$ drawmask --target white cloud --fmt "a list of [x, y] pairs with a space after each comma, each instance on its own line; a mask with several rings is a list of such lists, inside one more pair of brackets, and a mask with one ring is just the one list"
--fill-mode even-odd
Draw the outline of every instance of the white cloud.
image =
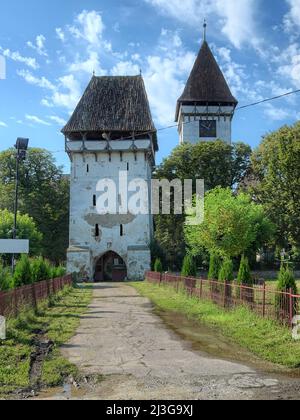
[[78, 54], [76, 61], [69, 66], [69, 71], [71, 72], [75, 72], [82, 71], [87, 73], [91, 75], [94, 71], [98, 76], [105, 75], [107, 72], [103, 69], [102, 69], [98, 52], [94, 51], [90, 51], [88, 57], [86, 61], [80, 61], [79, 56]]
[[101, 14], [94, 10], [90, 11], [84, 10], [77, 16], [74, 25], [68, 27], [69, 31], [74, 37], [79, 39], [83, 39], [92, 45], [99, 46], [101, 42], [102, 34], [104, 30], [105, 26], [104, 26]]
[[130, 61], [122, 61], [118, 63], [112, 68], [111, 73], [113, 76], [124, 75], [138, 75], [140, 72], [140, 67], [136, 64]]
[[0, 47], [0, 51], [1, 51], [4, 57], [9, 58], [14, 61], [16, 62], [20, 62], [35, 70], [39, 68], [39, 64], [37, 62], [35, 58], [22, 56], [18, 51], [16, 51], [14, 52], [9, 49], [4, 49]]
[[27, 46], [28, 46], [36, 51], [39, 55], [47, 57], [48, 55], [45, 48], [45, 44], [46, 38], [42, 35], [38, 35], [35, 40], [35, 44], [34, 44], [30, 41], [27, 42]]
[[278, 74], [288, 79], [296, 88], [300, 88], [300, 44], [294, 43], [289, 46], [286, 50], [284, 50], [282, 54], [276, 58], [276, 62], [280, 64], [278, 68]]
[[66, 122], [63, 118], [56, 116], [48, 116], [49, 119], [54, 122], [58, 124], [59, 125], [65, 125], [66, 123]]
[[63, 42], [65, 42], [65, 38], [66, 39], [64, 31], [63, 32], [62, 28], [56, 28], [55, 30], [56, 32], [57, 38], [61, 40]]
[[33, 75], [30, 71], [26, 70], [21, 70], [16, 73], [21, 77], [28, 83], [45, 89], [54, 90], [56, 89], [55, 85], [48, 80], [48, 79], [43, 76], [44, 77], [37, 77]]
[[292, 117], [291, 112], [290, 110], [284, 109], [280, 107], [277, 107], [269, 103], [265, 105], [264, 113], [267, 117], [273, 121], [283, 121], [288, 119]]
[[300, 1], [298, 0], [286, 0], [290, 8], [289, 12], [285, 15], [284, 21], [285, 29], [289, 32], [290, 32], [294, 29], [295, 25], [296, 27], [300, 27]]
[[8, 127], [6, 123], [2, 121], [0, 121], [0, 127], [6, 128], [7, 127]]
[[242, 44], [247, 43], [257, 46], [258, 42], [256, 35], [255, 13], [257, 9], [257, 0], [184, 0], [144, 0], [157, 8], [161, 12], [179, 20], [191, 26], [200, 28], [204, 18], [212, 17], [211, 21], [217, 23], [217, 28], [223, 32], [236, 48], [241, 48]]
[[73, 110], [77, 104], [82, 94], [80, 85], [73, 75], [67, 75], [59, 78], [59, 84], [56, 91], [52, 94], [51, 101], [55, 106], [64, 107], [68, 109]]
[[42, 125], [51, 126], [51, 124], [44, 120], [34, 115], [28, 115], [28, 113], [25, 117], [27, 121], [28, 121], [38, 124]]

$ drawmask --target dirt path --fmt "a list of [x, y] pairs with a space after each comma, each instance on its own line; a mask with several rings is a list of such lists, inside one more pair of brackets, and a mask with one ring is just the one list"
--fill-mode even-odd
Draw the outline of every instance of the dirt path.
[[95, 286], [94, 298], [87, 314], [82, 317], [81, 324], [75, 336], [63, 349], [63, 355], [78, 366], [81, 372], [87, 376], [98, 374], [106, 377], [99, 385], [84, 389], [73, 396], [70, 390], [49, 394], [43, 397], [62, 399], [66, 398], [97, 399], [170, 399], [243, 399], [264, 398], [268, 399], [284, 397], [285, 387], [293, 388], [294, 383], [283, 383], [280, 379], [257, 373], [254, 369], [243, 364], [234, 363], [209, 356], [208, 354], [193, 350], [192, 346], [168, 328], [159, 316], [155, 315], [152, 305], [147, 299], [140, 296], [132, 287], [122, 284], [103, 284]]

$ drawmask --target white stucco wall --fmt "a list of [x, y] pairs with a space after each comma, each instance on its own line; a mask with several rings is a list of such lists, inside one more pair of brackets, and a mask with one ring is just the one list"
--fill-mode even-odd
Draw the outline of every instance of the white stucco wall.
[[[201, 141], [213, 141], [217, 139], [223, 140], [231, 144], [232, 131], [231, 130], [234, 108], [229, 106], [217, 107], [216, 106], [204, 107], [186, 106], [181, 106], [180, 110], [178, 130], [179, 131], [180, 143], [185, 143], [187, 142], [195, 144]], [[216, 120], [217, 126], [217, 137], [209, 138], [200, 138], [200, 120]]]
[[[118, 151], [122, 145], [123, 154], [121, 159], [120, 152], [112, 151], [110, 161], [109, 153], [104, 150], [105, 142], [88, 142], [87, 149], [98, 151], [93, 153], [88, 150], [78, 153], [80, 149], [80, 142], [71, 142], [67, 145], [72, 159], [71, 166], [70, 230], [70, 246], [68, 252], [68, 271], [81, 273], [93, 279], [96, 261], [108, 251], [115, 251], [126, 263], [129, 280], [143, 279], [145, 271], [150, 269], [151, 259], [149, 247], [153, 226], [153, 221], [150, 213], [146, 215], [119, 214], [113, 215], [99, 215], [93, 204], [93, 196], [99, 197], [100, 193], [95, 190], [99, 180], [105, 178], [112, 179], [119, 188], [119, 171], [127, 172], [129, 182], [137, 177], [147, 181], [150, 185], [152, 169], [151, 163], [145, 154], [151, 144], [148, 140], [137, 141], [136, 145], [138, 149], [135, 154], [127, 149], [133, 145], [130, 141], [126, 150], [123, 143], [117, 146], [116, 142], [110, 142]], [[100, 234], [98, 238], [95, 237], [95, 224], [99, 225]], [[124, 236], [120, 236], [120, 225], [123, 225]], [[120, 199], [117, 195], [118, 203]]]

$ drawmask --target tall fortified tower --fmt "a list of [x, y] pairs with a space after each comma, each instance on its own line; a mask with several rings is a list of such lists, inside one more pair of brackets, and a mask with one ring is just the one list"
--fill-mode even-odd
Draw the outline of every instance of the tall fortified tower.
[[[128, 183], [136, 178], [144, 180], [150, 185], [152, 170], [155, 163], [155, 153], [158, 149], [156, 128], [153, 123], [143, 80], [141, 76], [127, 77], [98, 77], [94, 76], [69, 121], [62, 131], [66, 139], [66, 149], [71, 161], [70, 236], [70, 243], [68, 251], [68, 271], [80, 273], [82, 277], [97, 281], [121, 281], [127, 278], [131, 280], [144, 279], [145, 270], [149, 270], [151, 261], [149, 245], [151, 240], [153, 228], [152, 216], [143, 214], [134, 215], [130, 213], [99, 214], [96, 207], [99, 193], [95, 190], [99, 180], [108, 179], [114, 181], [118, 191], [122, 180], [119, 175], [120, 171], [128, 177]], [[124, 205], [121, 195], [116, 192], [118, 205]]]
[[238, 103], [232, 94], [221, 70], [213, 55], [211, 50], [206, 40], [206, 22], [204, 25], [204, 40], [197, 58], [182, 95], [178, 100], [176, 112], [176, 122], [178, 122], [178, 127], [180, 143], [188, 142], [193, 143], [204, 141], [213, 141], [219, 138], [231, 144], [231, 125], [235, 109]]

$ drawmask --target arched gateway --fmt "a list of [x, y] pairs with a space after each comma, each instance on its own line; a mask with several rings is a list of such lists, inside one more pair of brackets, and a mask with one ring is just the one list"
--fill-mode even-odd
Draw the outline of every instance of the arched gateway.
[[127, 270], [126, 265], [123, 259], [116, 253], [112, 251], [109, 251], [98, 259], [96, 263], [95, 269], [94, 280], [96, 282], [101, 282], [105, 281], [110, 282], [120, 282], [124, 281], [127, 277]]

